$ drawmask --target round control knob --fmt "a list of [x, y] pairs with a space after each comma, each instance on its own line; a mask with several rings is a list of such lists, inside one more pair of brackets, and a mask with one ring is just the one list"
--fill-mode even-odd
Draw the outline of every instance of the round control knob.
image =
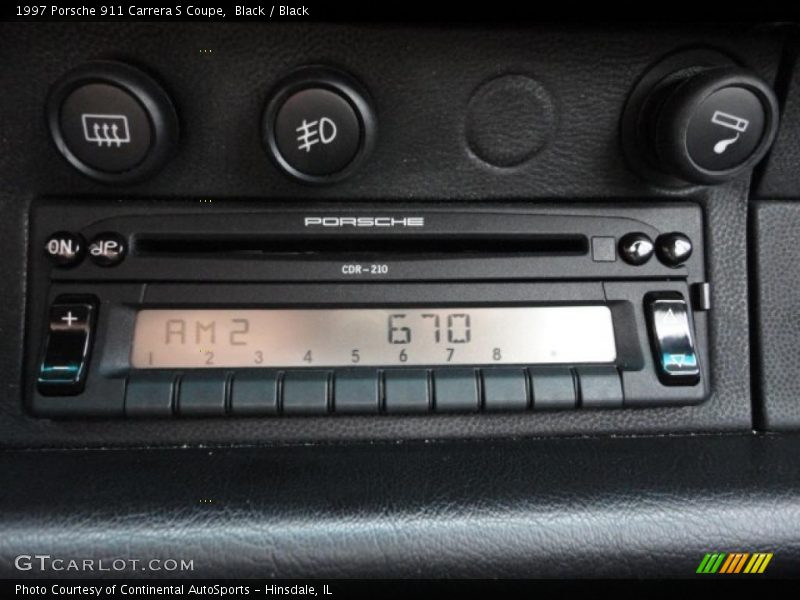
[[671, 267], [677, 267], [686, 262], [690, 257], [692, 253], [693, 247], [689, 238], [681, 233], [674, 232], [659, 236], [656, 242], [656, 253], [660, 261], [665, 265]]
[[[623, 139], [629, 162], [647, 178], [659, 184], [673, 185], [721, 183], [733, 179], [754, 167], [765, 155], [774, 140], [778, 125], [778, 104], [774, 93], [764, 81], [749, 71], [732, 65], [729, 60], [690, 53], [672, 58], [659, 65], [640, 82], [629, 100], [623, 120]], [[705, 66], [687, 64], [693, 56], [708, 61]]]
[[279, 168], [296, 179], [310, 183], [326, 183], [343, 179], [353, 172], [375, 145], [376, 123], [371, 101], [365, 89], [348, 75], [323, 67], [308, 67], [298, 71], [278, 84], [265, 110], [262, 125], [263, 138], [267, 152]]
[[640, 232], [628, 233], [620, 239], [619, 246], [619, 253], [622, 259], [629, 264], [636, 266], [642, 265], [650, 260], [654, 252], [654, 246], [653, 241], [645, 234]]
[[754, 166], [768, 150], [777, 131], [778, 107], [774, 93], [763, 81], [748, 72], [735, 68], [716, 68], [702, 71], [667, 85], [666, 89], [654, 95], [651, 118], [654, 125], [653, 136], [653, 149], [660, 167], [669, 173], [692, 183], [717, 183], [729, 180]]
[[146, 74], [125, 64], [106, 61], [99, 61], [87, 64], [66, 74], [54, 87], [48, 99], [48, 122], [53, 139], [58, 149], [75, 168], [94, 179], [111, 183], [130, 183], [144, 179], [159, 170], [176, 148], [178, 136], [178, 120], [170, 99], [160, 86]]

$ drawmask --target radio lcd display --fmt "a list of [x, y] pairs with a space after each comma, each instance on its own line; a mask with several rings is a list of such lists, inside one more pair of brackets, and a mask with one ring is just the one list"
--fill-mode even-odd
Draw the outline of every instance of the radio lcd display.
[[432, 365], [548, 364], [613, 363], [617, 357], [611, 310], [605, 306], [538, 306], [534, 307], [471, 307], [335, 309], [224, 309], [202, 310], [188, 309], [142, 310], [137, 314], [131, 358], [132, 367], [139, 369], [201, 368], [322, 367]]

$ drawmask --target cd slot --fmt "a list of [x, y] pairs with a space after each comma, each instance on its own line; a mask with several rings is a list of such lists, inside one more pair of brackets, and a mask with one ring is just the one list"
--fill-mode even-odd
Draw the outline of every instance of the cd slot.
[[274, 236], [264, 237], [242, 236], [202, 236], [178, 237], [141, 234], [135, 237], [134, 251], [137, 255], [155, 257], [204, 255], [202, 256], [249, 257], [260, 255], [274, 257], [348, 255], [412, 256], [437, 257], [490, 256], [563, 255], [579, 256], [588, 254], [588, 238], [583, 235], [522, 235], [424, 236], [420, 235], [398, 236], [389, 235], [375, 236], [364, 235], [340, 236]]

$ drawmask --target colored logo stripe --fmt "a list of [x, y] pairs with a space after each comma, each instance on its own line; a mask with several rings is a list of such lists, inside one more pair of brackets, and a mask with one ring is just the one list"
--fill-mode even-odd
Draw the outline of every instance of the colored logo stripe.
[[745, 562], [749, 556], [749, 553], [731, 553], [723, 564], [719, 572], [723, 574], [730, 574], [739, 573], [744, 566]]
[[773, 556], [773, 553], [755, 553], [745, 568], [744, 573], [763, 573]]
[[704, 558], [697, 570], [696, 573], [711, 574], [716, 573], [719, 567], [726, 555], [725, 553], [708, 553]]
[[773, 557], [773, 553], [706, 553], [696, 571], [699, 574], [737, 574], [741, 573], [754, 574], [759, 574], [764, 572], [767, 566]]

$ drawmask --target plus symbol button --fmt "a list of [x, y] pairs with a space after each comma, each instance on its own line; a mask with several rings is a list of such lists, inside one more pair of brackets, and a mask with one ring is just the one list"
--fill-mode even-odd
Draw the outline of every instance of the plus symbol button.
[[73, 315], [71, 311], [68, 311], [68, 313], [60, 319], [63, 321], [67, 324], [67, 327], [72, 327], [73, 322], [78, 320], [78, 318]]

